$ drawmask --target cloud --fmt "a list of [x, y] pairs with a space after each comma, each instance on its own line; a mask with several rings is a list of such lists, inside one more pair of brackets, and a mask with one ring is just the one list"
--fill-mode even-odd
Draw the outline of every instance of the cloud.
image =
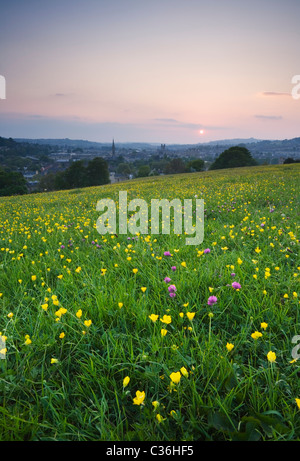
[[281, 120], [283, 117], [279, 115], [280, 116], [268, 115], [255, 115], [254, 117], [259, 119], [268, 120]]
[[291, 93], [283, 92], [279, 92], [267, 91], [262, 93], [263, 96], [291, 96]]

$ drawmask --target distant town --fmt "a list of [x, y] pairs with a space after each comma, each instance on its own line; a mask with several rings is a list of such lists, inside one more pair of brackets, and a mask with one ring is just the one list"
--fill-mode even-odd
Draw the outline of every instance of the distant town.
[[37, 189], [42, 177], [66, 170], [74, 161], [81, 161], [86, 163], [97, 157], [103, 158], [108, 164], [110, 182], [114, 183], [143, 176], [160, 175], [173, 172], [168, 168], [173, 160], [177, 159], [178, 172], [180, 172], [180, 165], [187, 164], [198, 159], [203, 161], [202, 170], [207, 170], [214, 161], [224, 150], [236, 145], [246, 147], [258, 164], [282, 164], [288, 159], [300, 160], [300, 137], [288, 140], [258, 140], [253, 138], [247, 139], [236, 139], [215, 141], [193, 145], [176, 145], [141, 143], [118, 143], [114, 139], [109, 143], [100, 143], [82, 140], [58, 139], [26, 139], [22, 138], [6, 139], [0, 137], [0, 166], [11, 171], [22, 173], [30, 190]]

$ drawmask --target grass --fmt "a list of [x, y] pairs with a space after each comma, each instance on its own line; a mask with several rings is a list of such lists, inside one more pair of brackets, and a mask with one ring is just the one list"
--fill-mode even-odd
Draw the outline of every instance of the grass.
[[[0, 440], [99, 440], [103, 441], [300, 440], [299, 400], [300, 396], [299, 365], [292, 355], [292, 338], [300, 333], [299, 316], [299, 165], [280, 165], [150, 178], [88, 189], [2, 198], [0, 204], [0, 287], [1, 331], [7, 349], [4, 360], [0, 360]], [[203, 243], [197, 247], [185, 244], [186, 235], [100, 235], [96, 228], [96, 202], [106, 196], [118, 202], [118, 190], [128, 191], [128, 199], [143, 198], [149, 203], [152, 198], [203, 198], [205, 202], [205, 234]], [[176, 287], [176, 297], [170, 298], [168, 288], [173, 283]], [[134, 403], [137, 391], [145, 393], [138, 404]], [[209, 296], [217, 297], [217, 304], [207, 305]], [[276, 354], [275, 362], [267, 360], [270, 351]], [[238, 291], [231, 286], [234, 281], [242, 285]], [[262, 333], [256, 340], [251, 336], [254, 332]], [[155, 322], [148, 317], [153, 314], [159, 316]], [[125, 377], [131, 378], [127, 385], [122, 385]], [[179, 382], [170, 379], [176, 372]], [[172, 256], [163, 256], [169, 250]]]

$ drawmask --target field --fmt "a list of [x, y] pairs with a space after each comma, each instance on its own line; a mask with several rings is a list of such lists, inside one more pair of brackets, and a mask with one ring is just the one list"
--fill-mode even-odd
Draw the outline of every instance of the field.
[[[300, 299], [299, 220], [300, 164], [245, 168], [150, 178], [94, 188], [2, 198], [0, 204], [0, 298], [2, 347], [0, 365], [0, 440], [161, 441], [300, 440], [300, 370], [297, 350], [300, 343]], [[96, 228], [98, 200], [107, 196], [118, 202], [118, 190], [127, 190], [129, 199], [142, 198], [148, 202], [154, 198], [203, 198], [205, 202], [204, 242], [199, 245], [185, 245], [186, 234], [99, 235]]]

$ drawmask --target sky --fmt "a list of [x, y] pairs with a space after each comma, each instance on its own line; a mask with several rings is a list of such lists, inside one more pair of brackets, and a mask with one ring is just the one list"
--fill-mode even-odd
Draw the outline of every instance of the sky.
[[176, 144], [192, 144], [232, 138], [287, 139], [300, 136], [300, 100], [292, 96], [293, 77], [300, 76], [299, 46], [300, 42], [300, 0], [96, 0], [11, 0], [1, 4], [0, 48], [0, 74], [6, 81], [6, 99], [0, 99], [0, 136], [16, 138], [59, 138], [82, 139], [100, 142], [142, 142]]

